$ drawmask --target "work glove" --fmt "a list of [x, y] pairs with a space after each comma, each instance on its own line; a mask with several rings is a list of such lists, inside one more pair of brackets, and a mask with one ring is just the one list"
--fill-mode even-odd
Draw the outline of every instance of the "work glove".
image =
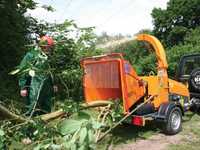
[[24, 97], [28, 96], [28, 92], [27, 89], [23, 89], [20, 91], [20, 95], [23, 97]]

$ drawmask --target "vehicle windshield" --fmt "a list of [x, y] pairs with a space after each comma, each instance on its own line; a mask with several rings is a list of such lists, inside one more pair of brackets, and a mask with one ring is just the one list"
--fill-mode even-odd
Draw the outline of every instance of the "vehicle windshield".
[[196, 57], [192, 56], [194, 57], [189, 57], [184, 60], [183, 65], [182, 75], [190, 75], [192, 71], [196, 68], [199, 68], [200, 66], [200, 56], [194, 56]]

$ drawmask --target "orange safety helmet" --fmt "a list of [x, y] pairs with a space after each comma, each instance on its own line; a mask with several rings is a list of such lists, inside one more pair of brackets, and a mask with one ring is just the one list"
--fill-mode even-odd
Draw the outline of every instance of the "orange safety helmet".
[[54, 41], [53, 38], [45, 35], [46, 36], [43, 36], [41, 37], [39, 42], [39, 46], [52, 47], [54, 45]]

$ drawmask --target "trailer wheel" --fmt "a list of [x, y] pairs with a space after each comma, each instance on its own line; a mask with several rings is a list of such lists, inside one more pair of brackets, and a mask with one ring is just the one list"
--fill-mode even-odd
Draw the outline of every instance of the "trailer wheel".
[[172, 108], [167, 117], [167, 121], [164, 123], [164, 127], [163, 129], [165, 133], [169, 135], [173, 135], [179, 133], [182, 129], [182, 113], [179, 107], [176, 107]]

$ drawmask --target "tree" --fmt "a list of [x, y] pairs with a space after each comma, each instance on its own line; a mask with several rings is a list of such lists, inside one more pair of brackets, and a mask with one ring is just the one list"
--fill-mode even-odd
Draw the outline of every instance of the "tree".
[[30, 39], [28, 35], [33, 31], [32, 28], [36, 22], [35, 21], [32, 17], [23, 15], [26, 13], [27, 9], [32, 9], [36, 8], [36, 3], [32, 0], [1, 0], [0, 3], [0, 84], [0, 93], [1, 93], [0, 97], [0, 101], [10, 102], [11, 99], [18, 99], [15, 97], [19, 94], [16, 94], [16, 88], [17, 84], [16, 79], [8, 75], [8, 71], [9, 73], [19, 62], [24, 54], [26, 50], [25, 45], [26, 45], [30, 42], [29, 38]]
[[31, 0], [20, 1], [12, 0], [6, 1], [8, 0], [1, 0], [0, 5], [0, 19], [1, 17], [0, 26], [0, 42], [1, 40], [0, 49], [0, 68], [1, 72], [7, 73], [13, 67], [14, 67], [21, 57], [24, 51], [24, 46], [27, 42], [28, 41], [26, 37], [29, 32], [28, 28], [29, 26], [29, 18], [24, 16], [24, 14], [29, 7], [29, 9], [33, 9], [36, 7], [36, 3]]
[[148, 34], [153, 35], [153, 34], [152, 30], [148, 29], [141, 29], [137, 34], [136, 32], [136, 36], [138, 34]]
[[187, 33], [184, 39], [184, 43], [182, 44], [177, 45], [167, 49], [166, 54], [167, 52], [168, 63], [169, 65], [168, 72], [170, 76], [174, 77], [176, 73], [176, 69], [180, 59], [183, 55], [190, 54], [200, 53], [200, 38], [199, 36], [200, 32], [200, 28], [198, 27], [194, 29], [189, 30], [191, 31]]
[[153, 19], [154, 29], [153, 31], [156, 36], [165, 43], [166, 46], [170, 46], [176, 45], [179, 43], [183, 42], [183, 40], [189, 30], [189, 29], [193, 29], [200, 25], [200, 13], [199, 15], [200, 9], [200, 1], [198, 0], [170, 0], [167, 4], [167, 8], [165, 9], [158, 8], [154, 8], [151, 15], [152, 15]]

